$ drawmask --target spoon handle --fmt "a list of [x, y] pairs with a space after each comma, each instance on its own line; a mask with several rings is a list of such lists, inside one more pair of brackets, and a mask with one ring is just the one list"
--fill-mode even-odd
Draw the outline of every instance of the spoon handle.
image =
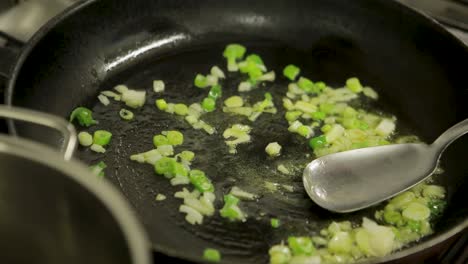
[[432, 145], [439, 153], [439, 154], [443, 152], [451, 143], [468, 132], [468, 119], [466, 119], [453, 126], [446, 131], [440, 136], [436, 139]]

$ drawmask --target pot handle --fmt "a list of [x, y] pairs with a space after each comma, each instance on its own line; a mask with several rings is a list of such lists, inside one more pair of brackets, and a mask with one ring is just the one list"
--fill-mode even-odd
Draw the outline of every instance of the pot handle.
[[74, 126], [70, 123], [54, 115], [49, 114], [23, 108], [0, 105], [0, 117], [3, 117], [23, 121], [40, 125], [56, 130], [61, 133], [64, 138], [63, 145], [62, 143], [61, 151], [65, 160], [70, 160], [77, 145], [77, 139], [76, 132]]

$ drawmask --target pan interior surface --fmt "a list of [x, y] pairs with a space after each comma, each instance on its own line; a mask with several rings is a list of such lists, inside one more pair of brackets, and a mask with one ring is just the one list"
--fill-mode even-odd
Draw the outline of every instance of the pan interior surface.
[[[378, 108], [395, 114], [407, 132], [415, 133], [428, 143], [451, 125], [467, 117], [468, 112], [463, 103], [468, 97], [462, 72], [468, 57], [466, 48], [424, 18], [390, 1], [293, 1], [222, 1], [116, 1], [104, 0], [91, 2], [60, 22], [42, 38], [37, 37], [35, 47], [23, 54], [22, 68], [12, 78], [8, 100], [15, 105], [37, 109], [67, 117], [74, 108], [81, 105], [91, 108], [100, 123], [89, 130], [106, 129], [113, 133], [113, 140], [105, 155], [98, 155], [87, 150], [79, 151], [78, 157], [91, 165], [103, 159], [108, 166], [107, 176], [124, 194], [138, 211], [156, 250], [189, 259], [199, 259], [205, 247], [214, 247], [223, 252], [223, 261], [235, 263], [259, 263], [268, 261], [268, 247], [291, 235], [314, 234], [332, 221], [352, 220], [358, 223], [363, 216], [371, 216], [376, 208], [345, 215], [331, 214], [312, 203], [302, 189], [301, 171], [286, 177], [275, 170], [278, 163], [290, 163], [300, 166], [310, 161], [308, 146], [287, 132], [281, 100], [288, 82], [280, 76], [284, 66], [291, 63], [301, 66], [304, 75], [314, 80], [321, 80], [334, 87], [342, 85], [348, 77], [357, 76], [367, 85], [374, 87], [383, 98]], [[249, 94], [251, 102], [259, 101], [265, 91], [270, 91], [280, 112], [273, 116], [264, 114], [253, 124], [253, 143], [238, 146], [238, 154], [230, 156], [221, 136], [225, 128], [237, 122], [247, 123], [245, 119], [226, 115], [208, 114], [205, 119], [217, 128], [218, 134], [210, 136], [190, 128], [185, 121], [157, 110], [153, 101], [161, 96], [151, 92], [153, 79], [165, 80], [166, 90], [162, 95], [168, 102], [199, 103], [206, 95], [206, 91], [193, 87], [193, 78], [198, 73], [206, 74], [213, 64], [225, 68], [225, 62], [221, 55], [225, 44], [237, 41], [247, 46], [248, 50], [262, 56], [268, 68], [276, 72], [279, 80]], [[249, 216], [247, 223], [228, 223], [217, 215], [205, 219], [203, 226], [190, 226], [177, 210], [181, 201], [171, 196], [182, 187], [172, 187], [164, 178], [154, 175], [153, 167], [130, 162], [129, 155], [152, 149], [152, 136], [166, 130], [184, 131], [186, 142], [175, 150], [191, 150], [197, 154], [192, 167], [203, 169], [215, 184], [217, 198], [234, 186], [262, 195], [260, 201], [241, 203]], [[468, 211], [463, 204], [467, 197], [462, 191], [467, 185], [466, 176], [467, 167], [462, 160], [466, 140], [461, 140], [448, 149], [443, 161], [447, 173], [438, 180], [448, 188], [449, 202], [443, 221], [436, 226], [436, 233], [427, 239], [436, 238], [457, 225], [465, 223]], [[114, 101], [106, 108], [96, 100], [99, 90], [108, 90], [123, 83], [134, 89], [149, 90], [146, 105], [135, 111], [135, 121], [123, 122], [117, 114], [123, 105]], [[60, 140], [39, 128], [17, 125], [19, 135], [50, 143]], [[223, 84], [223, 99], [235, 94], [240, 75], [230, 74]], [[276, 140], [285, 148], [279, 159], [267, 159], [263, 147]], [[292, 185], [296, 191], [291, 193], [283, 190], [273, 193], [265, 191], [264, 180]], [[281, 228], [272, 230], [269, 220], [272, 216], [284, 219]], [[158, 192], [169, 196], [164, 202], [157, 202], [154, 198]], [[216, 208], [222, 207], [218, 198]]]

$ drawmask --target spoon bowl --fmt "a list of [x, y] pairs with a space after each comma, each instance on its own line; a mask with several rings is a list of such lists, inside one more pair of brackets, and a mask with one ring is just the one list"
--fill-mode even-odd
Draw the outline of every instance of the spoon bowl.
[[305, 168], [303, 175], [303, 183], [306, 191], [312, 200], [320, 206], [331, 211], [343, 213], [354, 211], [368, 207], [392, 197], [416, 185], [431, 175], [437, 167], [438, 161], [442, 153], [448, 145], [468, 131], [468, 118], [454, 126], [441, 135], [433, 144], [399, 144], [357, 149], [328, 155], [314, 160]]

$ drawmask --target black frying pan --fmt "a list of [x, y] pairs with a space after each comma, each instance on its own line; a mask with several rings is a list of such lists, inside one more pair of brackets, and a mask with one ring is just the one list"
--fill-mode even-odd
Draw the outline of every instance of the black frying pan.
[[[395, 2], [386, 0], [308, 0], [282, 1], [270, 0], [196, 1], [96, 0], [76, 5], [44, 27], [25, 47], [11, 75], [6, 96], [7, 103], [40, 110], [66, 117], [77, 106], [84, 105], [94, 109], [101, 128], [112, 130], [115, 138], [105, 157], [82, 150], [78, 154], [81, 159], [90, 163], [103, 159], [109, 165], [108, 178], [118, 186], [136, 208], [153, 242], [155, 250], [185, 259], [199, 261], [204, 247], [220, 248], [226, 263], [261, 263], [268, 261], [267, 250], [290, 234], [315, 233], [332, 220], [352, 219], [359, 222], [362, 217], [371, 215], [375, 208], [346, 215], [332, 214], [313, 204], [303, 192], [276, 194], [263, 193], [259, 203], [243, 203], [251, 218], [244, 224], [229, 223], [217, 216], [207, 219], [202, 227], [190, 227], [177, 210], [180, 201], [170, 198], [163, 203], [154, 202], [154, 193], [170, 194], [181, 188], [172, 188], [165, 180], [154, 175], [151, 168], [130, 162], [127, 156], [151, 148], [151, 136], [169, 128], [185, 130], [187, 141], [182, 149], [191, 149], [198, 154], [195, 166], [203, 168], [215, 182], [218, 198], [234, 184], [256, 192], [261, 177], [292, 184], [301, 191], [300, 173], [290, 180], [274, 174], [263, 175], [275, 164], [261, 155], [266, 142], [277, 141], [286, 148], [285, 157], [300, 163], [306, 160], [295, 155], [308, 149], [285, 131], [281, 115], [273, 118], [263, 117], [257, 121], [259, 129], [253, 131], [254, 143], [240, 148], [241, 154], [235, 157], [224, 155], [222, 139], [198, 134], [181, 121], [157, 112], [152, 104], [156, 97], [152, 93], [145, 108], [135, 112], [137, 116], [135, 123], [125, 124], [115, 114], [121, 106], [114, 104], [105, 109], [96, 101], [97, 92], [123, 82], [132, 87], [150, 89], [153, 79], [165, 79], [168, 88], [165, 97], [172, 101], [194, 102], [203, 98], [204, 93], [190, 85], [196, 72], [206, 72], [213, 63], [225, 67], [221, 53], [226, 43], [239, 42], [263, 57], [267, 65], [278, 73], [288, 62], [300, 65], [307, 77], [340, 86], [349, 76], [357, 76], [380, 93], [384, 109], [397, 115], [409, 131], [416, 133], [428, 142], [455, 123], [468, 117], [467, 73], [468, 49], [433, 21]], [[437, 180], [449, 189], [449, 205], [442, 219], [435, 227], [436, 232], [416, 245], [378, 261], [384, 261], [403, 257], [427, 248], [450, 237], [468, 225], [466, 161], [467, 139], [460, 139], [445, 153], [443, 163], [447, 173]], [[57, 137], [39, 129], [11, 124], [10, 128], [21, 135], [48, 142], [57, 142]], [[273, 215], [287, 223], [277, 230], [272, 230], [268, 221]], [[224, 84], [226, 96], [233, 93], [238, 80], [232, 75], [229, 82]], [[279, 81], [268, 89], [279, 95], [285, 91], [286, 80]], [[217, 120], [220, 132], [235, 119]]]

